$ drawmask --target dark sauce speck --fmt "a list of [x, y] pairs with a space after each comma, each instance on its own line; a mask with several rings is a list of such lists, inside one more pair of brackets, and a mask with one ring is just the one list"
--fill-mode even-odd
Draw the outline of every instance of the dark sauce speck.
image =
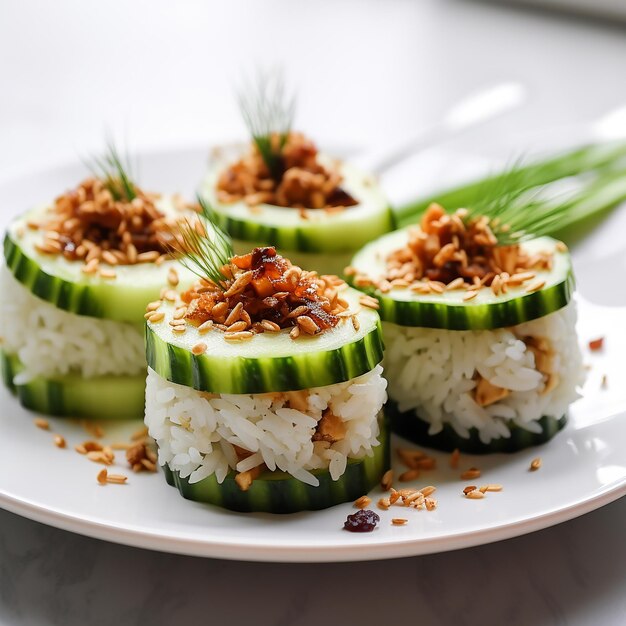
[[353, 532], [372, 532], [381, 518], [374, 512], [370, 510], [364, 509], [365, 510], [360, 510], [353, 514], [348, 516], [344, 524], [344, 529]]

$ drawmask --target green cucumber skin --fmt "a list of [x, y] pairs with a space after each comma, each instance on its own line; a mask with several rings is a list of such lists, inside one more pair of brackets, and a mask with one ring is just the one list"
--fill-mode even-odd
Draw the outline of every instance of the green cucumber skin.
[[472, 305], [471, 301], [463, 305], [417, 301], [400, 301], [381, 293], [375, 287], [356, 287], [353, 283], [353, 277], [348, 277], [348, 282], [365, 293], [378, 299], [380, 320], [395, 323], [402, 326], [434, 328], [452, 330], [487, 330], [513, 326], [542, 317], [559, 310], [569, 303], [575, 290], [575, 280], [571, 270], [564, 280], [550, 287], [509, 300], [487, 305], [480, 304]]
[[36, 296], [51, 303], [60, 309], [77, 314], [94, 317], [102, 317], [103, 312], [97, 298], [91, 296], [89, 286], [81, 286], [46, 273], [34, 261], [24, 254], [7, 233], [4, 239], [4, 254], [7, 266], [17, 280], [25, 286]]
[[470, 429], [470, 437], [466, 439], [458, 435], [450, 425], [445, 424], [443, 430], [435, 435], [428, 435], [429, 424], [417, 416], [414, 411], [400, 412], [395, 402], [389, 399], [384, 409], [390, 421], [392, 431], [398, 435], [414, 443], [439, 450], [451, 452], [456, 449], [462, 452], [472, 454], [511, 453], [527, 448], [542, 444], [553, 438], [567, 424], [567, 415], [559, 419], [544, 416], [538, 421], [542, 428], [542, 433], [533, 433], [514, 425], [509, 426], [512, 437], [493, 440], [488, 444], [481, 442], [476, 429]]
[[161, 338], [146, 324], [146, 354], [148, 366], [163, 378], [175, 383], [191, 387], [200, 391], [228, 394], [249, 394], [290, 391], [320, 387], [347, 381], [369, 372], [382, 360], [384, 348], [380, 320], [374, 330], [359, 340], [329, 351], [296, 354], [292, 356], [254, 359], [246, 358], [232, 358], [233, 365], [229, 365], [229, 375], [225, 375], [223, 366], [209, 355], [194, 355], [188, 350], [175, 346]]
[[334, 482], [327, 471], [313, 471], [321, 483], [316, 487], [311, 486], [281, 472], [266, 472], [254, 480], [248, 491], [241, 491], [234, 479], [235, 473], [230, 473], [220, 485], [213, 475], [195, 484], [191, 484], [166, 466], [162, 467], [169, 485], [176, 487], [184, 498], [198, 502], [215, 505], [238, 512], [260, 512], [284, 514], [310, 510], [321, 510], [341, 503], [353, 501], [367, 493], [378, 485], [384, 472], [390, 467], [390, 455], [388, 429], [386, 425], [382, 425], [379, 446], [374, 449], [374, 456], [349, 462], [344, 475]]
[[[307, 231], [307, 227], [286, 229], [279, 226], [273, 226], [259, 223], [252, 220], [246, 221], [233, 218], [220, 211], [216, 213], [218, 225], [230, 235], [232, 239], [244, 242], [263, 242], [263, 245], [269, 245], [283, 251], [288, 257], [292, 251], [312, 254], [326, 253], [330, 254], [353, 253], [363, 245], [364, 241], [354, 240], [354, 232], [346, 232], [346, 237], [342, 247], [325, 248], [318, 234], [310, 236]], [[376, 234], [381, 235], [394, 229], [396, 225], [391, 207], [386, 207], [381, 214]], [[334, 230], [337, 226], [329, 219], [328, 228]], [[304, 269], [315, 269], [305, 265]], [[254, 244], [249, 243], [248, 249]]]
[[144, 419], [145, 376], [110, 376], [87, 379], [72, 375], [51, 379], [37, 378], [23, 385], [14, 385], [13, 378], [22, 368], [18, 357], [0, 352], [0, 360], [3, 381], [10, 391], [17, 396], [22, 406], [33, 411], [49, 415], [63, 417], [110, 420], [129, 419]]

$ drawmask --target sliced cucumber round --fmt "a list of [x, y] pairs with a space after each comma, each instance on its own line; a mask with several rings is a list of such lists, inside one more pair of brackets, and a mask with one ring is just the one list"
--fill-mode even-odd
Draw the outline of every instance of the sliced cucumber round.
[[[203, 391], [218, 393], [247, 394], [296, 390], [329, 385], [350, 380], [370, 371], [382, 360], [383, 346], [379, 317], [373, 309], [360, 308], [358, 291], [347, 289], [340, 294], [350, 303], [350, 308], [357, 313], [360, 326], [357, 332], [349, 318], [343, 318], [336, 327], [315, 336], [301, 336], [295, 340], [290, 338], [288, 329], [275, 333], [262, 333], [245, 342], [228, 342], [222, 331], [215, 329], [203, 334], [189, 324], [184, 334], [174, 333], [170, 322], [179, 303], [163, 303], [159, 309], [165, 314], [164, 319], [157, 323], [148, 322], [146, 328], [146, 351], [148, 365], [164, 379]], [[200, 342], [206, 344], [207, 350], [201, 355], [193, 355], [192, 347]]]
[[390, 466], [389, 438], [388, 427], [381, 423], [380, 445], [373, 449], [373, 456], [357, 460], [349, 460], [344, 473], [337, 481], [333, 481], [328, 471], [316, 470], [312, 472], [319, 480], [319, 486], [315, 487], [302, 482], [283, 472], [277, 471], [266, 471], [256, 478], [247, 491], [242, 491], [235, 481], [235, 472], [230, 473], [220, 485], [213, 474], [193, 485], [165, 466], [163, 468], [167, 482], [171, 485], [177, 487], [183, 497], [190, 500], [207, 503], [242, 512], [265, 512], [282, 514], [308, 510], [320, 510], [342, 503], [352, 501], [369, 492], [379, 483], [383, 474]]
[[[395, 287], [385, 294], [372, 286], [359, 288], [378, 299], [380, 306], [379, 312], [382, 320], [405, 326], [416, 326], [454, 330], [482, 330], [513, 326], [547, 315], [562, 308], [571, 300], [574, 290], [574, 278], [569, 252], [559, 250], [558, 241], [548, 237], [541, 237], [521, 244], [530, 254], [548, 250], [553, 253], [554, 262], [551, 271], [538, 270], [532, 283], [544, 282], [542, 288], [529, 294], [525, 290], [529, 283], [516, 287], [509, 287], [507, 292], [495, 296], [489, 287], [483, 287], [475, 298], [467, 301], [462, 300], [467, 292], [461, 289], [423, 295], [406, 288]], [[386, 275], [386, 260], [389, 254], [407, 245], [410, 229], [403, 229], [384, 236], [364, 247], [353, 259], [351, 264], [359, 273], [376, 281]], [[350, 282], [354, 281], [353, 277], [349, 277]]]
[[18, 357], [0, 352], [0, 362], [3, 380], [8, 388], [17, 395], [20, 402], [25, 408], [48, 415], [78, 418], [111, 420], [124, 419], [143, 419], [144, 410], [145, 376], [109, 376], [90, 378], [84, 378], [77, 375], [71, 375], [48, 379], [39, 377], [23, 384], [15, 384], [14, 379], [23, 369]]
[[[374, 177], [359, 170], [348, 163], [339, 162], [339, 171], [343, 177], [342, 188], [356, 200], [358, 204], [338, 211], [319, 209], [296, 209], [265, 204], [250, 207], [243, 201], [228, 204], [220, 202], [217, 197], [217, 184], [220, 174], [230, 162], [225, 158], [217, 158], [214, 162], [202, 185], [201, 194], [216, 211], [220, 225], [235, 240], [253, 242], [257, 245], [272, 245], [291, 259], [293, 251], [309, 253], [346, 253], [353, 252], [369, 241], [394, 228], [393, 216], [387, 200]], [[337, 162], [326, 155], [319, 155], [319, 162], [328, 167], [334, 167]], [[313, 265], [303, 265], [308, 269], [319, 269]]]
[[442, 430], [433, 436], [429, 434], [429, 423], [419, 418], [414, 411], [400, 412], [395, 402], [389, 399], [385, 407], [385, 412], [390, 421], [393, 432], [414, 443], [439, 450], [448, 451], [458, 450], [470, 454], [510, 453], [541, 444], [553, 438], [567, 424], [567, 417], [556, 418], [544, 416], [537, 421], [541, 428], [541, 433], [534, 433], [518, 426], [512, 422], [507, 423], [511, 436], [507, 438], [492, 439], [487, 445], [480, 440], [477, 428], [471, 428], [469, 438], [461, 437], [450, 424], [445, 424]]
[[[153, 263], [144, 263], [133, 265], [100, 266], [115, 271], [116, 279], [108, 279], [95, 275], [88, 275], [82, 272], [83, 263], [65, 259], [62, 255], [52, 255], [39, 252], [34, 245], [41, 241], [41, 232], [27, 228], [27, 221], [41, 222], [45, 220], [50, 210], [48, 205], [33, 210], [12, 222], [7, 230], [4, 241], [4, 254], [7, 266], [14, 276], [36, 296], [53, 304], [58, 308], [77, 314], [123, 321], [137, 322], [142, 319], [147, 303], [158, 298], [161, 289], [167, 282], [167, 276], [171, 267], [176, 267], [182, 286], [191, 285], [197, 277], [175, 261], [168, 260], [158, 266]], [[158, 209], [168, 215], [180, 215], [180, 211], [174, 207], [171, 199], [164, 197], [155, 203]]]

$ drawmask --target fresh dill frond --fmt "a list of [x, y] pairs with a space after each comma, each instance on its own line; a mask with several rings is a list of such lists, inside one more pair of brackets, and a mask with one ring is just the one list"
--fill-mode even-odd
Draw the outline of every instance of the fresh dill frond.
[[192, 222], [188, 218], [178, 225], [177, 231], [172, 233], [174, 243], [169, 243], [170, 253], [174, 255], [183, 266], [201, 278], [209, 281], [218, 287], [223, 288], [224, 282], [230, 277], [223, 273], [223, 269], [230, 261], [234, 253], [229, 237], [222, 231], [218, 224], [216, 213], [204, 199], [197, 197], [200, 207], [199, 220]]
[[474, 201], [467, 206], [468, 214], [465, 220], [469, 221], [484, 216], [488, 218], [490, 227], [500, 246], [509, 246], [541, 236], [553, 231], [568, 210], [569, 203], [561, 196], [544, 199], [546, 185], [534, 185], [519, 158], [512, 166], [496, 177], [492, 177], [477, 189]]
[[283, 73], [277, 70], [269, 72], [259, 72], [254, 83], [249, 82], [238, 92], [238, 101], [241, 113], [250, 134], [261, 156], [271, 175], [275, 180], [279, 180], [282, 173], [282, 152], [291, 129], [295, 113], [295, 96], [287, 94]]
[[90, 165], [90, 169], [104, 184], [116, 201], [125, 201], [129, 202], [138, 196], [136, 186], [133, 181], [128, 158], [124, 159], [121, 157], [112, 139], [110, 137], [107, 141], [107, 148], [104, 154], [100, 157], [94, 157]]

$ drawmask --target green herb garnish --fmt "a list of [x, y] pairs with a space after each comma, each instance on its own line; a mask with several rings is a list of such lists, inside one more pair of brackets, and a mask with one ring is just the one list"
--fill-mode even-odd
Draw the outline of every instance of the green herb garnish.
[[201, 278], [208, 280], [218, 287], [224, 287], [224, 281], [231, 278], [223, 273], [224, 266], [228, 265], [234, 253], [230, 240], [218, 225], [216, 213], [204, 199], [198, 197], [198, 202], [200, 206], [200, 220], [193, 222], [187, 219], [178, 224], [178, 230], [172, 233], [175, 243], [168, 244], [171, 254], [175, 255], [183, 266]]
[[130, 168], [128, 156], [125, 161], [121, 157], [112, 139], [107, 140], [107, 149], [103, 156], [94, 158], [90, 167], [95, 176], [99, 178], [110, 192], [116, 201], [124, 201], [129, 202], [137, 197], [137, 189], [130, 172]]
[[279, 181], [282, 174], [282, 152], [291, 129], [295, 111], [295, 97], [287, 94], [282, 73], [277, 71], [260, 73], [257, 77], [255, 84], [249, 84], [239, 92], [238, 97], [239, 106], [246, 125], [255, 144], [273, 179]]

